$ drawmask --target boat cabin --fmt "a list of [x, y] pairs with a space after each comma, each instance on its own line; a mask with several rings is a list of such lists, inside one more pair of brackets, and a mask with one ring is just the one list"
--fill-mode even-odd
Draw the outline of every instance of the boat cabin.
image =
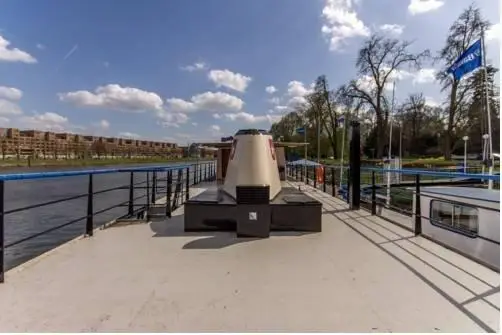
[[[481, 188], [467, 187], [421, 187], [420, 192], [421, 234], [498, 271], [500, 270], [500, 191]], [[414, 199], [413, 208], [415, 213], [416, 204]], [[412, 221], [415, 222], [415, 214]]]

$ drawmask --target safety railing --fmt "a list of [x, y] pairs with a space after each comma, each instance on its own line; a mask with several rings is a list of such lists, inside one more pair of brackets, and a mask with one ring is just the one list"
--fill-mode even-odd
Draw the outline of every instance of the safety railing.
[[[368, 167], [360, 167], [359, 182], [359, 197], [353, 197], [349, 192], [351, 184], [355, 179], [348, 167], [322, 166], [288, 165], [287, 174], [290, 180], [304, 183], [347, 201], [353, 209], [365, 208], [373, 215], [377, 215], [403, 227], [419, 235], [423, 235], [423, 226], [435, 227], [476, 241], [463, 241], [464, 244], [472, 243], [487, 244], [483, 246], [475, 245], [474, 249], [483, 247], [489, 249], [490, 245], [500, 246], [498, 229], [493, 230], [489, 233], [487, 227], [480, 228], [484, 223], [473, 213], [480, 210], [494, 214], [493, 219], [497, 222], [500, 209], [499, 191], [500, 185], [500, 176], [477, 173], [467, 173], [418, 169], [387, 169]], [[454, 235], [442, 241], [437, 232], [434, 238], [425, 233], [425, 237], [460, 251], [462, 247], [454, 244], [459, 240]], [[499, 271], [498, 259], [493, 255], [493, 259], [482, 259], [487, 255], [495, 253], [488, 251], [481, 256], [465, 255]], [[421, 196], [428, 199], [430, 208], [422, 208]], [[491, 180], [494, 191], [483, 191]], [[431, 208], [433, 202], [442, 204], [437, 208]], [[492, 228], [499, 227], [495, 224]]]
[[[92, 236], [95, 229], [115, 219], [136, 218], [149, 219], [152, 207], [162, 200], [165, 217], [170, 217], [172, 212], [188, 200], [190, 187], [202, 182], [215, 180], [216, 172], [216, 165], [214, 161], [193, 164], [71, 171], [11, 174], [0, 175], [0, 283], [4, 281], [4, 274], [7, 269], [20, 264], [27, 260], [79, 235]], [[47, 237], [59, 233], [58, 237]], [[40, 202], [41, 197], [46, 201]]]

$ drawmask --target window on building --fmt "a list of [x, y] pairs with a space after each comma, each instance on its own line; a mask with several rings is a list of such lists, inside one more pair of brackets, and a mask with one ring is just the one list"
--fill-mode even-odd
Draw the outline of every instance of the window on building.
[[430, 219], [432, 224], [444, 227], [471, 236], [476, 236], [478, 232], [478, 210], [474, 207], [462, 205], [444, 201], [432, 200], [431, 202]]

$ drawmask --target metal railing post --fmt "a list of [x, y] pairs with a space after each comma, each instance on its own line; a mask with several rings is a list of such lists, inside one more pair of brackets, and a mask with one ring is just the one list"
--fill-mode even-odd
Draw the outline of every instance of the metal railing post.
[[204, 180], [206, 183], [208, 178], [207, 173], [208, 167], [208, 163], [204, 164]]
[[351, 183], [351, 170], [350, 167], [347, 171], [347, 193], [346, 191], [347, 199], [347, 203], [351, 204], [350, 203], [350, 197], [351, 191], [350, 193]]
[[202, 175], [203, 177], [202, 170], [202, 165], [200, 165], [199, 168], [199, 179], [198, 177], [199, 183], [202, 181]]
[[194, 182], [193, 181], [194, 185], [197, 184], [197, 170], [198, 164], [195, 164], [193, 165], [194, 169], [194, 174], [193, 178]]
[[421, 214], [420, 193], [420, 176], [418, 173], [415, 180], [416, 184], [415, 195], [415, 227], [414, 232], [415, 236], [420, 235], [422, 231], [421, 220]]
[[335, 170], [332, 166], [331, 168], [331, 179], [332, 195], [334, 198], [335, 194], [335, 177], [334, 179], [335, 174]]
[[371, 206], [371, 213], [372, 215], [376, 215], [376, 180], [375, 171], [372, 171], [372, 187]]
[[86, 231], [86, 235], [89, 236], [93, 236], [93, 175], [89, 173], [88, 188], [87, 210]]
[[129, 194], [128, 213], [129, 216], [133, 216], [134, 212], [134, 172], [130, 172], [130, 177]]
[[323, 192], [326, 192], [326, 170], [324, 166], [323, 167]]
[[295, 165], [295, 181], [298, 181], [299, 180], [298, 176], [299, 178], [299, 172], [298, 165]]
[[189, 189], [190, 185], [189, 180], [189, 172], [190, 168], [188, 166], [186, 169], [187, 176], [186, 183], [186, 189], [185, 200], [188, 201], [189, 199]]
[[157, 175], [156, 171], [153, 171], [152, 174], [152, 186], [151, 199], [151, 203], [154, 204], [155, 204], [156, 200], [157, 182]]
[[149, 173], [147, 170], [146, 175], [146, 205], [147, 217], [148, 219], [148, 214], [150, 206], [150, 186]]
[[172, 170], [169, 170], [167, 173], [166, 188], [166, 216], [170, 218], [171, 218], [172, 213], [171, 212], [171, 204], [172, 184]]
[[314, 188], [318, 189], [317, 188], [317, 172], [319, 168], [319, 166], [315, 166], [313, 167], [314, 177], [313, 175], [314, 180], [313, 182]]
[[4, 237], [4, 220], [5, 222], [4, 215], [4, 185], [5, 181], [4, 180], [0, 180], [0, 283], [4, 283], [4, 270], [5, 272], [4, 265], [4, 248], [5, 244]]

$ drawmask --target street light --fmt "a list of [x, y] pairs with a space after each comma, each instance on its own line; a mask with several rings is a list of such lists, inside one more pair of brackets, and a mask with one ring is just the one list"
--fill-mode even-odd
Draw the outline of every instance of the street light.
[[469, 139], [469, 137], [467, 136], [465, 136], [462, 138], [464, 142], [464, 173], [467, 173], [467, 142]]

